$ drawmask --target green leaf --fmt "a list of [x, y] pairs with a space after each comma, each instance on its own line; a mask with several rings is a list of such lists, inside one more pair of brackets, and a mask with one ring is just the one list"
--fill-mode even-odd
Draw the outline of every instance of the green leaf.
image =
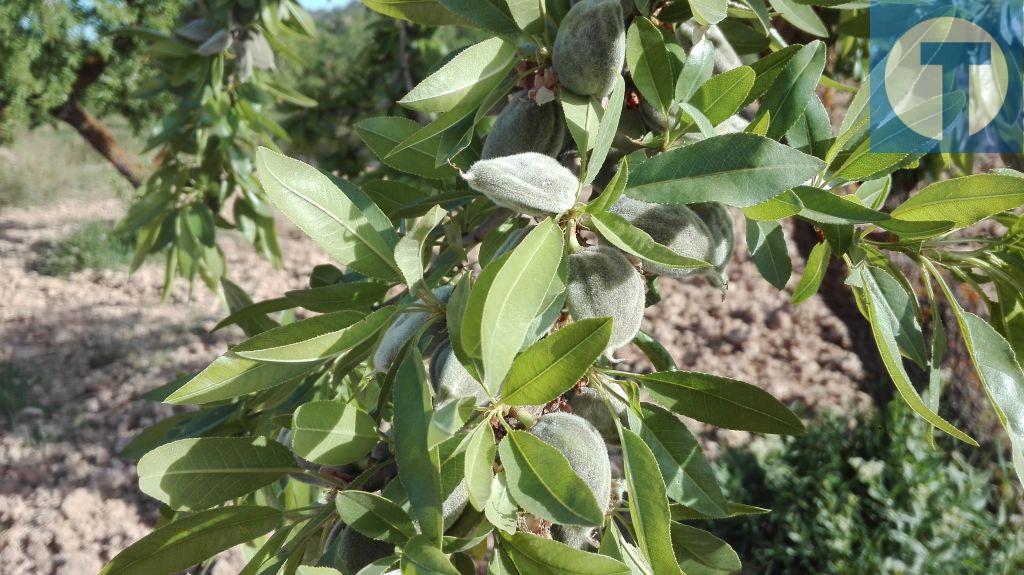
[[624, 156], [620, 161], [618, 168], [616, 172], [597, 198], [589, 202], [585, 210], [587, 213], [594, 214], [605, 212], [614, 205], [624, 190], [628, 177], [629, 172], [628, 161], [628, 156]]
[[726, 0], [690, 0], [689, 4], [698, 23], [703, 26], [715, 25], [724, 20], [727, 14], [727, 4]]
[[417, 535], [416, 527], [406, 511], [393, 502], [379, 495], [360, 491], [344, 490], [337, 493], [335, 502], [341, 521], [367, 537], [399, 545], [403, 545], [410, 539]]
[[612, 558], [572, 548], [562, 543], [522, 532], [509, 536], [502, 535], [501, 548], [508, 552], [517, 568], [524, 574], [537, 575], [549, 574], [556, 575], [629, 575], [629, 569], [621, 562]]
[[1006, 431], [1011, 443], [1013, 464], [1019, 480], [1024, 484], [1024, 375], [1019, 358], [1010, 345], [992, 326], [976, 315], [962, 309], [951, 289], [932, 266], [929, 270], [937, 280], [956, 315], [963, 339], [980, 380], [1001, 424]]
[[899, 319], [887, 303], [886, 297], [877, 283], [873, 274], [861, 273], [860, 277], [864, 286], [862, 293], [873, 335], [884, 364], [898, 391], [903, 399], [913, 410], [934, 427], [968, 444], [978, 446], [977, 442], [942, 418], [926, 405], [914, 387], [903, 364], [896, 335], [899, 330]]
[[877, 210], [882, 209], [890, 194], [892, 183], [892, 176], [886, 176], [881, 178], [864, 182], [860, 184], [854, 194], [864, 206]]
[[399, 477], [411, 503], [423, 534], [433, 541], [440, 543], [443, 532], [441, 471], [439, 451], [428, 447], [428, 436], [431, 414], [433, 409], [429, 387], [419, 351], [412, 345], [395, 373], [394, 394], [394, 451]]
[[477, 277], [470, 292], [462, 318], [460, 333], [464, 350], [472, 357], [481, 357], [482, 316], [487, 297], [497, 275], [511, 254], [504, 254], [488, 264], [484, 268]]
[[715, 57], [715, 46], [705, 33], [691, 48], [674, 87], [674, 96], [676, 101], [683, 102], [689, 101], [701, 85], [710, 80], [714, 71]]
[[[394, 148], [421, 129], [420, 125], [411, 119], [387, 116], [364, 119], [354, 125], [357, 133], [363, 141], [384, 164], [394, 169], [429, 179], [442, 179], [454, 177], [457, 173], [456, 169], [448, 165], [436, 166], [435, 161], [440, 144], [440, 139], [432, 139], [419, 143], [392, 156], [389, 155]], [[455, 163], [466, 164], [473, 163], [465, 153], [455, 159]]]
[[536, 343], [516, 358], [509, 372], [509, 376], [502, 389], [501, 402], [510, 405], [542, 405], [554, 399], [575, 385], [602, 354], [607, 346], [612, 332], [612, 318], [593, 318], [575, 322]]
[[993, 215], [1024, 205], [1024, 178], [1009, 175], [979, 174], [934, 183], [917, 193], [892, 212], [893, 217], [911, 221], [929, 220], [934, 221], [938, 220], [954, 222], [957, 228], [969, 226]]
[[245, 438], [205, 437], [180, 440], [160, 446], [142, 457], [138, 464], [139, 486], [143, 492], [175, 509], [184, 510], [202, 510], [246, 494], [278, 480], [290, 472], [298, 471], [291, 452], [279, 443], [259, 438]]
[[746, 229], [747, 244], [756, 267], [764, 278], [775, 287], [780, 290], [784, 289], [792, 273], [792, 266], [784, 234], [779, 223], [774, 221], [752, 221], [748, 219]]
[[828, 31], [821, 19], [814, 11], [811, 6], [805, 5], [792, 0], [769, 0], [770, 5], [788, 21], [798, 28], [817, 37], [828, 38]]
[[544, 219], [515, 249], [498, 272], [488, 292], [481, 316], [481, 339], [485, 381], [485, 387], [493, 393], [497, 392], [524, 342], [535, 318], [544, 310], [550, 286], [557, 280], [557, 272], [564, 255], [561, 229], [550, 219]]
[[673, 412], [719, 427], [762, 433], [798, 435], [805, 431], [801, 421], [779, 401], [762, 389], [737, 380], [696, 372], [675, 371], [650, 374], [640, 378], [641, 383], [653, 399]]
[[467, 21], [443, 7], [437, 0], [363, 0], [364, 4], [370, 9], [390, 17], [430, 26], [455, 25], [466, 25]]
[[719, 517], [726, 515], [726, 500], [714, 476], [714, 472], [696, 440], [683, 423], [676, 416], [656, 405], [643, 402], [639, 417], [632, 409], [628, 412], [630, 428], [639, 435], [651, 450], [657, 461], [666, 485], [667, 496], [671, 499], [710, 516]]
[[802, 115], [786, 133], [786, 140], [789, 145], [819, 158], [824, 158], [834, 140], [832, 133], [830, 117], [820, 98], [815, 92], [812, 96]]
[[342, 311], [325, 314], [294, 322], [265, 332], [240, 344], [231, 350], [233, 354], [257, 361], [275, 363], [308, 363], [335, 357], [367, 340], [387, 324], [397, 309], [393, 306], [389, 306], [366, 315], [353, 311]]
[[792, 304], [797, 305], [805, 301], [818, 292], [827, 271], [830, 260], [830, 250], [827, 243], [818, 243], [814, 247], [807, 259], [804, 272], [792, 295]]
[[513, 19], [521, 30], [536, 34], [544, 31], [545, 25], [545, 15], [542, 8], [543, 0], [506, 0], [508, 7]]
[[333, 183], [331, 179], [311, 166], [261, 147], [256, 154], [257, 175], [266, 193], [275, 206], [332, 257], [356, 271], [368, 276], [389, 280], [398, 277], [392, 254], [392, 246], [350, 196]]
[[525, 431], [511, 431], [499, 445], [498, 451], [505, 470], [508, 488], [514, 499], [524, 510], [543, 519], [566, 525], [601, 525], [604, 514], [594, 497], [593, 492], [572, 468], [563, 453]]
[[449, 10], [483, 28], [500, 35], [516, 33], [519, 29], [509, 10], [506, 0], [440, 0], [441, 4]]
[[375, 447], [379, 440], [374, 420], [354, 403], [347, 404], [336, 401], [315, 401], [300, 406], [294, 413], [292, 426], [293, 438], [293, 451], [302, 458], [324, 465], [337, 466], [352, 463], [364, 457]]
[[[285, 298], [274, 298], [238, 308], [231, 308], [231, 314], [219, 322], [211, 331], [216, 331], [231, 325], [238, 324], [247, 335], [253, 335], [276, 326], [276, 321], [271, 325], [262, 320], [267, 319], [266, 314], [277, 312], [293, 308], [294, 304]], [[259, 326], [258, 330], [251, 334], [247, 328]]]
[[589, 151], [595, 146], [600, 125], [600, 104], [599, 100], [578, 95], [566, 90], [560, 90], [559, 95], [568, 130], [579, 150]]
[[746, 104], [751, 103], [765, 94], [773, 85], [789, 61], [804, 46], [796, 45], [791, 45], [772, 53], [757, 61], [750, 64], [757, 74], [754, 86], [747, 97]]
[[713, 125], [718, 125], [741, 110], [754, 83], [756, 74], [752, 68], [743, 66], [712, 77], [699, 88], [689, 102], [702, 111]]
[[785, 219], [797, 214], [803, 209], [803, 205], [798, 196], [792, 190], [788, 190], [779, 195], [756, 205], [743, 208], [743, 212], [745, 217], [750, 220], [761, 221], [769, 221]]
[[924, 337], [916, 316], [916, 297], [908, 294], [906, 288], [895, 278], [882, 268], [868, 265], [867, 271], [872, 276], [873, 286], [877, 288], [877, 294], [883, 296], [876, 302], [884, 305], [888, 308], [885, 313], [895, 319], [894, 328], [894, 335], [902, 353], [924, 370], [928, 364], [928, 354]]
[[825, 45], [818, 40], [804, 46], [789, 59], [773, 83], [771, 89], [763, 96], [759, 116], [769, 112], [772, 120], [767, 133], [768, 138], [781, 139], [801, 117], [814, 96], [814, 90], [821, 77], [825, 61]]
[[[770, 513], [769, 509], [732, 502], [728, 502], [726, 507], [727, 511], [725, 517], [729, 518], [741, 516], [760, 515]], [[693, 509], [678, 504], [671, 507], [673, 521], [686, 521], [695, 520], [714, 519], [714, 517], [703, 514]]]
[[316, 363], [298, 364], [267, 364], [236, 356], [229, 353], [219, 357], [202, 371], [167, 397], [164, 401], [171, 404], [198, 405], [219, 401], [264, 390], [277, 386], [307, 373], [316, 367]]
[[498, 529], [506, 533], [511, 534], [516, 533], [519, 507], [512, 499], [507, 484], [505, 472], [499, 472], [494, 477], [491, 483], [491, 492], [486, 504], [484, 511], [487, 520]]
[[620, 215], [609, 212], [591, 214], [591, 223], [595, 229], [603, 238], [616, 247], [625, 252], [642, 259], [672, 268], [697, 269], [710, 267], [709, 263], [680, 255], [669, 248], [656, 242], [644, 231], [634, 226], [627, 220]]
[[679, 523], [673, 523], [671, 527], [673, 545], [681, 568], [689, 575], [729, 575], [740, 572], [742, 564], [738, 555], [726, 542], [705, 531]]
[[382, 299], [388, 289], [388, 285], [376, 282], [356, 282], [323, 286], [307, 289], [286, 291], [285, 296], [288, 301], [310, 311], [321, 313], [326, 313], [350, 310], [362, 310], [370, 308], [372, 304]]
[[183, 517], [157, 528], [119, 553], [103, 567], [99, 575], [169, 575], [180, 572], [238, 544], [253, 540], [277, 528], [281, 522], [281, 511], [267, 507], [247, 506], [235, 506], [204, 511]]
[[438, 444], [450, 438], [462, 429], [475, 412], [477, 399], [475, 397], [469, 396], [450, 401], [436, 409], [431, 417], [431, 423], [428, 433], [428, 445], [432, 448]]
[[670, 513], [665, 484], [662, 478], [658, 463], [654, 455], [642, 438], [631, 430], [619, 427], [619, 432], [622, 444], [623, 470], [628, 487], [628, 492], [636, 495], [628, 498], [630, 515], [636, 536], [637, 544], [653, 569], [654, 573], [684, 575], [677, 562], [672, 546]]
[[632, 343], [641, 350], [651, 363], [656, 371], [669, 371], [677, 369], [675, 362], [670, 352], [657, 340], [642, 330], [641, 330], [634, 339]]
[[439, 206], [434, 206], [431, 210], [415, 223], [410, 231], [398, 243], [395, 248], [395, 260], [405, 279], [407, 285], [411, 288], [423, 279], [424, 251], [429, 234], [443, 219], [447, 215], [447, 211]]
[[438, 547], [431, 544], [430, 539], [422, 535], [417, 535], [408, 541], [403, 550], [401, 561], [403, 575], [461, 575], [448, 558]]
[[464, 474], [470, 501], [474, 508], [483, 511], [492, 494], [492, 485], [494, 478], [493, 466], [496, 452], [496, 447], [494, 433], [489, 419], [485, 419], [472, 431], [467, 444], [464, 465]]
[[604, 164], [610, 150], [618, 129], [625, 95], [625, 83], [622, 76], [616, 76], [611, 94], [608, 99], [608, 103], [601, 115], [592, 153], [588, 159], [586, 173], [582, 184], [586, 185], [591, 183], [596, 179]]
[[659, 154], [631, 170], [626, 195], [645, 201], [657, 203], [694, 203], [714, 201], [738, 207], [752, 206], [769, 199], [804, 182], [819, 172], [823, 166], [821, 160], [769, 139], [751, 134], [737, 133], [711, 138]]
[[660, 111], [663, 115], [667, 113], [673, 101], [674, 91], [672, 66], [661, 31], [647, 18], [639, 17], [634, 20], [627, 33], [626, 56], [626, 63], [634, 82], [641, 93], [656, 110]]
[[514, 63], [516, 49], [514, 44], [501, 38], [490, 38], [467, 48], [459, 53], [441, 68], [422, 81], [397, 103], [407, 108], [426, 113], [445, 112], [452, 109], [463, 99], [476, 97], [481, 92], [488, 92], [493, 86], [493, 79], [503, 77]]
[[[243, 310], [252, 311], [254, 307], [254, 303], [247, 293], [237, 285], [226, 278], [221, 278], [220, 283], [231, 314], [234, 315]], [[235, 321], [247, 336], [252, 336], [277, 326], [277, 322], [268, 317], [263, 313], [253, 313], [245, 318]]]

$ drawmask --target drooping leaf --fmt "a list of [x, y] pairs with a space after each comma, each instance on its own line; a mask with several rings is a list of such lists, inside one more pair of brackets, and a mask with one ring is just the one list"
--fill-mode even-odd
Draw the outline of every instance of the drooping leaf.
[[695, 269], [711, 267], [709, 263], [678, 254], [666, 246], [658, 243], [648, 234], [635, 226], [620, 215], [610, 212], [591, 214], [591, 223], [598, 233], [611, 244], [623, 251], [636, 257], [668, 267], [686, 269]]
[[442, 507], [441, 465], [438, 450], [429, 448], [428, 441], [430, 418], [433, 408], [422, 358], [415, 347], [411, 347], [396, 371], [394, 387], [394, 449], [399, 478], [409, 498], [423, 534], [433, 541], [440, 541], [443, 530]]
[[275, 387], [309, 372], [317, 365], [313, 363], [268, 364], [236, 356], [229, 353], [219, 357], [202, 371], [168, 396], [164, 401], [173, 404], [204, 404], [249, 394]]
[[675, 556], [671, 538], [671, 518], [665, 485], [655, 456], [640, 436], [628, 429], [620, 427], [619, 432], [622, 444], [623, 460], [623, 469], [630, 494], [635, 494], [628, 499], [630, 514], [638, 545], [655, 573], [683, 575]]
[[515, 58], [515, 45], [501, 38], [491, 38], [474, 45], [460, 52], [445, 65], [422, 81], [398, 102], [403, 106], [425, 113], [449, 111], [465, 98], [472, 98], [479, 92], [487, 92], [494, 86], [489, 80], [506, 75]]
[[494, 433], [489, 420], [484, 420], [472, 432], [467, 444], [465, 460], [465, 479], [470, 501], [474, 508], [483, 511], [492, 493], [492, 485], [494, 477], [493, 466], [496, 453], [496, 447]]
[[793, 292], [792, 303], [796, 305], [805, 301], [817, 293], [825, 276], [830, 260], [830, 250], [827, 243], [816, 243], [807, 259], [803, 274]]
[[341, 189], [328, 177], [311, 166], [264, 148], [257, 150], [257, 175], [265, 191], [275, 206], [331, 256], [347, 266], [368, 276], [389, 280], [398, 277], [392, 254], [393, 247], [374, 223], [352, 198]]
[[161, 446], [142, 457], [138, 464], [139, 486], [143, 492], [175, 509], [186, 510], [202, 510], [246, 494], [280, 479], [289, 472], [299, 471], [289, 450], [277, 442], [250, 438], [203, 437], [176, 441]]
[[451, 25], [464, 25], [469, 23], [459, 16], [446, 9], [438, 0], [363, 0], [364, 4], [370, 9], [390, 17], [409, 21], [414, 23], [432, 26]]
[[585, 186], [595, 180], [602, 168], [613, 143], [619, 125], [625, 94], [625, 83], [622, 76], [616, 76], [614, 82], [612, 91], [608, 98], [608, 103], [601, 115], [592, 151], [587, 163], [587, 170], [582, 182]]
[[1024, 205], [1024, 178], [1014, 176], [994, 174], [978, 174], [943, 181], [932, 184], [911, 197], [892, 212], [893, 217], [905, 220], [951, 221], [959, 228], [969, 226], [995, 214]]
[[869, 265], [867, 269], [872, 277], [874, 287], [877, 287], [877, 294], [883, 296], [876, 302], [889, 308], [885, 314], [896, 319], [894, 335], [903, 354], [924, 370], [928, 364], [928, 354], [922, 331], [916, 316], [916, 309], [912, 297], [898, 280], [881, 268]]
[[674, 98], [674, 91], [672, 67], [661, 31], [647, 18], [639, 17], [634, 20], [627, 33], [626, 62], [632, 78], [640, 92], [654, 108], [664, 115], [668, 112]]
[[448, 558], [439, 548], [431, 543], [430, 539], [423, 535], [418, 535], [410, 539], [403, 549], [401, 562], [403, 575], [461, 575]]
[[695, 203], [713, 201], [739, 207], [753, 206], [805, 182], [823, 168], [821, 160], [769, 139], [751, 134], [737, 133], [711, 138], [659, 154], [631, 170], [626, 195], [645, 201], [657, 203]]
[[501, 548], [506, 550], [522, 574], [592, 575], [629, 575], [629, 569], [621, 562], [611, 558], [575, 549], [553, 540], [522, 532], [509, 536], [502, 536]]
[[120, 552], [104, 566], [99, 575], [169, 575], [182, 571], [238, 544], [250, 541], [271, 531], [281, 524], [281, 511], [269, 507], [247, 506], [234, 506], [204, 511], [183, 517], [156, 529]]
[[763, 433], [798, 435], [804, 432], [804, 425], [792, 412], [770, 394], [759, 388], [737, 380], [696, 372], [675, 371], [645, 375], [640, 378], [641, 383], [653, 399], [675, 413], [687, 416], [720, 427]]
[[376, 282], [354, 282], [329, 285], [306, 289], [286, 291], [285, 296], [288, 301], [308, 310], [319, 313], [326, 313], [349, 310], [363, 310], [367, 309], [384, 296], [388, 289], [388, 285]]
[[576, 384], [604, 351], [611, 336], [612, 318], [592, 318], [572, 323], [530, 347], [515, 360], [509, 372], [508, 378], [502, 389], [501, 402], [511, 405], [541, 405], [553, 400]]
[[557, 271], [564, 256], [562, 233], [552, 220], [546, 219], [533, 230], [514, 250], [497, 273], [486, 298], [481, 315], [481, 339], [485, 385], [492, 393], [497, 392], [513, 361], [526, 339], [534, 320], [544, 310], [550, 286], [557, 280]]
[[828, 37], [828, 31], [821, 19], [814, 11], [811, 6], [792, 0], [769, 0], [770, 5], [788, 21], [798, 28], [817, 37], [824, 38]]
[[673, 522], [671, 528], [673, 545], [681, 567], [687, 575], [730, 575], [741, 572], [742, 564], [739, 557], [729, 544], [708, 532], [679, 523]]
[[931, 425], [964, 442], [976, 446], [977, 442], [937, 414], [926, 405], [914, 387], [903, 364], [896, 335], [899, 331], [899, 318], [886, 302], [886, 297], [875, 280], [873, 274], [859, 273], [863, 286], [863, 298], [874, 338], [885, 366], [903, 400], [917, 413]]
[[232, 348], [232, 353], [248, 359], [273, 363], [303, 363], [314, 362], [337, 356], [365, 341], [375, 334], [389, 321], [397, 309], [393, 306], [388, 306], [366, 315], [353, 311], [333, 312], [298, 321], [267, 331]]
[[[814, 89], [820, 79], [825, 63], [825, 45], [818, 40], [802, 47], [786, 63], [772, 85], [772, 89], [764, 95], [759, 114], [770, 113], [771, 121], [767, 134], [770, 139], [781, 139], [803, 114], [814, 96]], [[780, 0], [786, 2], [791, 0]]]
[[[408, 118], [384, 116], [364, 119], [354, 125], [356, 131], [362, 140], [385, 165], [397, 170], [430, 179], [443, 179], [457, 176], [457, 170], [446, 164], [438, 167], [435, 162], [440, 144], [440, 139], [432, 139], [419, 143], [391, 156], [391, 151], [401, 143], [420, 130], [421, 126]], [[471, 163], [472, 159], [467, 150], [455, 158], [454, 163], [461, 165]]]
[[345, 404], [337, 401], [315, 401], [300, 406], [294, 413], [292, 427], [292, 446], [296, 454], [305, 459], [325, 465], [337, 466], [352, 463], [367, 455], [375, 446], [379, 440], [374, 420], [354, 403]]
[[701, 110], [712, 124], [716, 126], [741, 110], [755, 81], [756, 74], [752, 68], [743, 66], [712, 77], [699, 88], [689, 102]]
[[508, 488], [516, 502], [525, 510], [541, 518], [558, 523], [572, 525], [600, 525], [604, 515], [595, 499], [592, 491], [573, 469], [562, 453], [529, 433], [521, 431], [511, 431], [500, 444], [498, 451], [505, 470]]
[[657, 405], [642, 403], [640, 415], [629, 409], [629, 427], [641, 437], [654, 454], [666, 485], [666, 492], [669, 498], [710, 516], [721, 517], [727, 513], [725, 498], [714, 476], [714, 472], [696, 440], [683, 423], [675, 416]]
[[405, 279], [407, 285], [413, 286], [422, 280], [424, 271], [423, 267], [424, 249], [429, 234], [441, 221], [447, 213], [441, 206], [434, 206], [430, 211], [417, 221], [410, 231], [399, 241], [395, 248], [395, 260]]
[[778, 222], [772, 221], [754, 221], [748, 220], [746, 228], [747, 244], [756, 267], [764, 278], [775, 287], [780, 290], [784, 289], [792, 273], [792, 266], [784, 234]]
[[506, 0], [440, 0], [441, 4], [449, 10], [483, 28], [498, 34], [510, 34], [518, 31], [518, 27], [510, 12]]
[[335, 505], [342, 521], [346, 524], [367, 537], [403, 546], [409, 539], [417, 535], [416, 527], [406, 511], [393, 502], [379, 495], [360, 491], [345, 490], [338, 493], [335, 499]]

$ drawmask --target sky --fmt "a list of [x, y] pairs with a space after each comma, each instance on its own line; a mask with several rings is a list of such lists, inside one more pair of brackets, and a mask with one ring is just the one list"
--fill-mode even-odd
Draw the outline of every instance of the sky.
[[308, 10], [315, 10], [332, 8], [345, 6], [351, 2], [351, 0], [299, 0], [301, 5]]

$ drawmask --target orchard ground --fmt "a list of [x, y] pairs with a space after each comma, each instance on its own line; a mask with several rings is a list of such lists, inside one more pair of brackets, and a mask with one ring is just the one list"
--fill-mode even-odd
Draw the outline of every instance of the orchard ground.
[[[138, 492], [133, 462], [118, 458], [118, 452], [140, 430], [172, 412], [171, 407], [138, 400], [138, 396], [182, 374], [199, 370], [243, 336], [234, 328], [211, 334], [210, 330], [225, 313], [223, 303], [200, 283], [191, 290], [182, 280], [175, 284], [166, 302], [160, 302], [164, 271], [159, 262], [151, 262], [130, 277], [123, 265], [107, 269], [85, 269], [62, 275], [43, 275], [39, 262], [56, 244], [92, 222], [113, 222], [123, 213], [128, 189], [104, 163], [67, 131], [45, 129], [18, 139], [17, 148], [0, 148], [0, 567], [4, 575], [91, 575], [128, 543], [146, 534], [159, 518], [157, 503]], [[816, 297], [796, 308], [789, 303], [790, 292], [779, 293], [758, 276], [739, 234], [726, 297], [705, 283], [662, 280], [663, 302], [649, 309], [644, 327], [666, 343], [681, 368], [734, 377], [760, 385], [777, 397], [812, 414], [828, 409], [846, 415], [869, 408], [870, 401], [857, 385], [866, 375], [843, 323]], [[285, 269], [275, 270], [238, 237], [228, 235], [224, 247], [230, 267], [229, 276], [259, 301], [304, 285], [309, 268], [329, 259], [287, 222], [280, 222]], [[689, 421], [714, 456], [724, 448], [749, 443], [750, 435], [742, 432], [713, 431]], [[234, 573], [240, 566], [238, 553], [219, 563], [217, 572]], [[619, 354], [626, 363], [641, 366], [640, 353], [630, 347]], [[802, 258], [793, 249], [794, 279], [802, 272]]]

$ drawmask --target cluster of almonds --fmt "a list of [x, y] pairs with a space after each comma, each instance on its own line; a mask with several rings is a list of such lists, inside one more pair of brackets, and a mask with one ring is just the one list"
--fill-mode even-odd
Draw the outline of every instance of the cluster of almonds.
[[[621, 0], [583, 0], [575, 4], [562, 21], [554, 45], [551, 68], [534, 68], [526, 62], [517, 67], [520, 91], [512, 95], [494, 123], [483, 149], [482, 158], [462, 175], [469, 185], [498, 205], [528, 216], [542, 217], [566, 213], [575, 206], [582, 186], [578, 177], [556, 159], [567, 143], [565, 118], [555, 98], [556, 88], [599, 99], [609, 94], [625, 60], [625, 33]], [[579, 248], [570, 255], [566, 305], [573, 320], [612, 317], [613, 329], [606, 355], [631, 342], [639, 332], [646, 303], [646, 281], [635, 265], [617, 248], [601, 244]], [[608, 451], [619, 443], [616, 425], [602, 398], [593, 388], [577, 388], [567, 405], [571, 413], [534, 406], [535, 422], [528, 431], [561, 452], [592, 491], [596, 499], [612, 508], [622, 495]], [[651, 262], [641, 262], [646, 271], [677, 278], [701, 272], [716, 282], [724, 282], [724, 270], [733, 249], [733, 227], [727, 211], [721, 204], [658, 205], [623, 196], [610, 209], [678, 254], [709, 262], [715, 266], [715, 273], [666, 268]], [[475, 397], [479, 406], [489, 400], [481, 385], [456, 358], [449, 343], [441, 343], [431, 355], [430, 372], [435, 408], [464, 397]], [[348, 574], [392, 553], [392, 546], [367, 539], [349, 528], [335, 533], [324, 562]], [[374, 359], [374, 371], [387, 371], [406, 342], [430, 320], [426, 311], [401, 315], [384, 334]], [[592, 528], [556, 524], [539, 528], [555, 539], [580, 549], [596, 546]], [[464, 480], [444, 502], [445, 524], [455, 519], [469, 502]], [[613, 397], [613, 407], [620, 420], [625, 417], [625, 402]], [[452, 289], [448, 285], [433, 292], [439, 301], [446, 301]]]

